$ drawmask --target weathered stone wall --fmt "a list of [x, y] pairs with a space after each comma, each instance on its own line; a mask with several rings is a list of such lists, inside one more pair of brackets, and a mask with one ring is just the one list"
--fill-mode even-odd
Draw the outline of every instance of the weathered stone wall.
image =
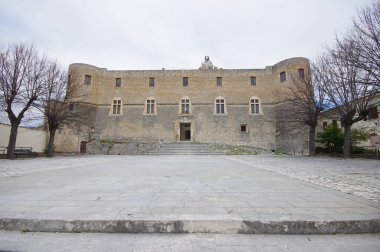
[[87, 145], [87, 153], [91, 154], [114, 155], [136, 155], [145, 153], [151, 151], [156, 151], [160, 148], [159, 143], [120, 143], [114, 142], [90, 141]]
[[[288, 122], [281, 120], [276, 120], [276, 151], [278, 152], [297, 155], [301, 154], [303, 155], [307, 155], [309, 151], [308, 149], [309, 141], [308, 131], [308, 127], [297, 123], [292, 123], [290, 118]], [[282, 118], [284, 117], [278, 113], [285, 113], [281, 107], [280, 109], [281, 104], [276, 106], [276, 118]]]
[[[275, 106], [284, 99], [281, 92], [280, 72], [285, 71], [289, 82], [291, 73], [296, 73], [299, 68], [309, 69], [309, 61], [304, 58], [295, 58], [283, 61], [273, 66], [262, 69], [222, 69], [200, 70], [153, 70], [113, 71], [84, 64], [72, 64], [69, 69], [77, 74], [84, 80], [84, 75], [91, 75], [92, 79], [91, 85], [84, 85], [82, 90], [88, 97], [88, 101], [96, 107], [96, 115], [87, 125], [93, 134], [104, 140], [111, 139], [115, 140], [129, 138], [150, 138], [165, 142], [172, 142], [179, 141], [179, 126], [181, 122], [191, 122], [192, 141], [204, 143], [216, 143], [234, 145], [245, 145], [274, 150], [279, 148], [293, 152], [293, 148], [288, 148], [291, 140], [297, 148], [304, 145], [305, 139], [299, 139], [302, 135], [295, 132], [286, 136], [280, 134], [288, 134], [277, 130]], [[145, 100], [149, 97], [155, 97], [157, 105], [157, 115], [144, 115]], [[256, 115], [249, 113], [249, 101], [252, 96], [260, 98], [262, 114]], [[179, 115], [180, 98], [187, 96], [191, 102], [191, 115]], [[215, 100], [219, 95], [226, 99], [226, 115], [215, 115]], [[114, 98], [121, 98], [123, 106], [121, 115], [112, 115], [111, 104]], [[247, 124], [248, 132], [241, 132], [239, 127], [243, 124]], [[188, 77], [189, 85], [185, 88], [182, 83], [183, 77]], [[250, 82], [250, 76], [256, 76], [256, 85], [252, 86]], [[222, 77], [222, 86], [218, 87], [216, 83], [216, 77]], [[149, 87], [149, 78], [155, 78], [155, 87]], [[121, 78], [121, 87], [115, 87], [116, 78]]]
[[89, 142], [89, 134], [90, 130], [89, 127], [84, 126], [81, 128], [82, 129], [77, 131], [67, 127], [63, 127], [56, 131], [54, 148], [56, 152], [79, 152], [80, 150], [80, 143], [83, 141], [87, 142], [88, 140]]
[[[249, 114], [249, 110], [248, 105], [243, 105], [229, 106], [227, 115], [213, 115], [213, 104], [205, 105], [194, 105], [192, 115], [186, 116], [177, 116], [178, 104], [174, 104], [158, 107], [158, 115], [143, 115], [141, 111], [143, 110], [143, 106], [125, 107], [123, 116], [108, 116], [108, 108], [102, 108], [98, 110], [97, 118], [95, 127], [99, 132], [100, 138], [104, 140], [113, 140], [129, 138], [149, 138], [164, 142], [174, 142], [179, 140], [179, 123], [184, 122], [191, 123], [192, 129], [192, 141], [203, 143], [221, 143], [233, 145], [248, 145], [261, 148], [270, 149], [275, 149], [275, 132], [274, 115], [273, 106], [263, 106], [263, 115], [257, 115]], [[249, 132], [241, 132], [240, 129], [241, 124], [246, 124]]]

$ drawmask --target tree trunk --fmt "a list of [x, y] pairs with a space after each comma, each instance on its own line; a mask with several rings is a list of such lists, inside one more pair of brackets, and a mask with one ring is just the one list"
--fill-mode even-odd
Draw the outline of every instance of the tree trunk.
[[350, 133], [352, 124], [345, 124], [344, 127], [344, 145], [343, 154], [343, 158], [350, 158], [351, 146]]
[[11, 122], [11, 130], [9, 138], [9, 141], [7, 149], [7, 158], [10, 159], [14, 159], [15, 155], [14, 153], [15, 151], [17, 136], [18, 128], [20, 123], [18, 121], [15, 121]]
[[309, 126], [309, 156], [315, 156], [315, 134], [316, 126]]
[[49, 130], [49, 140], [47, 148], [47, 157], [53, 157], [54, 149], [54, 141], [56, 130], [56, 128], [54, 128]]

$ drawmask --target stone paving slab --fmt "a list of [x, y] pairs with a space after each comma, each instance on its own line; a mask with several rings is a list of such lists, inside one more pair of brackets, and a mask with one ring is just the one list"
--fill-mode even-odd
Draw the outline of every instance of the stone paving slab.
[[234, 234], [230, 235], [226, 234], [117, 234], [83, 233], [78, 234], [58, 233], [25, 233], [6, 231], [0, 231], [0, 250], [5, 251], [56, 252], [61, 251], [92, 251], [125, 251], [129, 252], [148, 251], [218, 251], [255, 251], [259, 252], [270, 251], [275, 251], [280, 252], [284, 251], [301, 252], [309, 251], [313, 252], [330, 251], [350, 251], [373, 252], [379, 251], [380, 243], [380, 234], [348, 235], [238, 235]]
[[[11, 170], [8, 166], [30, 166], [24, 170], [39, 171], [30, 173], [16, 173], [12, 176], [0, 177], [0, 229], [13, 230], [73, 232], [171, 232], [254, 233], [349, 233], [380, 232], [380, 208], [370, 201], [317, 186], [262, 169], [259, 164], [239, 157], [219, 156], [198, 156], [102, 156], [62, 157], [50, 159], [16, 160], [0, 160], [0, 169]], [[46, 171], [37, 169], [36, 166], [47, 167]], [[56, 164], [62, 168], [49, 169]]]

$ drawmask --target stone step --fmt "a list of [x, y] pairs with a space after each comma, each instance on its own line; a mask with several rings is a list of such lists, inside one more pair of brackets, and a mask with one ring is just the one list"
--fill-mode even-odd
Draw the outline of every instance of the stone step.
[[147, 154], [163, 154], [174, 155], [179, 154], [177, 155], [184, 154], [189, 154], [187, 155], [196, 154], [206, 155], [211, 154], [220, 154], [222, 153], [218, 153], [209, 151], [185, 151], [180, 150], [176, 151], [166, 151], [150, 152], [144, 153]]
[[158, 154], [205, 154], [203, 155], [209, 154], [213, 154], [213, 152], [205, 152], [207, 151], [201, 152], [191, 152], [187, 151], [189, 152], [181, 151], [173, 151], [171, 152], [155, 152]]
[[161, 146], [161, 148], [159, 149], [166, 150], [172, 150], [176, 149], [187, 150], [209, 150], [210, 148], [206, 146]]
[[180, 152], [189, 153], [209, 153], [213, 151], [207, 150], [188, 150], [178, 149], [176, 150], [160, 150], [156, 152], [161, 153], [176, 153]]
[[160, 145], [160, 149], [155, 151], [150, 151], [144, 154], [149, 155], [211, 155], [222, 154], [212, 149], [209, 145], [205, 144], [196, 143], [188, 142], [178, 142], [174, 143], [164, 143]]
[[93, 220], [76, 220], [54, 219], [32, 219], [0, 218], [0, 229], [5, 230], [26, 232], [50, 232], [83, 233], [87, 232], [94, 233], [208, 233], [231, 234], [337, 234], [347, 234], [376, 233], [380, 232], [380, 219], [335, 221], [331, 220], [271, 220], [230, 218], [213, 218], [209, 219], [205, 218], [195, 219], [197, 218], [175, 219], [165, 218], [165, 214], [163, 218], [151, 219], [115, 219]]
[[162, 143], [161, 148], [209, 148], [209, 146], [208, 145], [194, 144], [163, 144]]
[[193, 147], [189, 148], [191, 147], [187, 148], [178, 148], [170, 147], [166, 147], [164, 148], [160, 148], [160, 150], [166, 151], [177, 150], [181, 150], [196, 151], [200, 150], [201, 151], [210, 151], [210, 149], [208, 148], [195, 148]]
[[210, 153], [212, 152], [208, 153], [162, 153], [156, 152], [158, 153], [145, 153], [141, 155], [225, 155], [222, 153]]

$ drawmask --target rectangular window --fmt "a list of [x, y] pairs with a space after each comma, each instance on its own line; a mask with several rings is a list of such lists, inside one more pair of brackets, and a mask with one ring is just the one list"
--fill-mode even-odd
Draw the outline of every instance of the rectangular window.
[[247, 125], [246, 124], [242, 124], [240, 127], [240, 131], [243, 132], [247, 132]]
[[183, 86], [186, 87], [188, 86], [188, 77], [183, 77]]
[[147, 100], [147, 114], [154, 114], [155, 112], [155, 101], [153, 100]]
[[216, 110], [217, 112], [217, 114], [224, 114], [224, 104], [217, 104]]
[[337, 120], [332, 120], [333, 127], [336, 128], [337, 128]]
[[155, 83], [154, 82], [154, 78], [150, 77], [152, 78], [149, 78], [149, 87], [154, 87]]
[[251, 102], [251, 113], [254, 114], [259, 114], [260, 112], [260, 107], [259, 100], [257, 99], [251, 99], [250, 104]]
[[256, 86], [256, 77], [255, 76], [251, 76], [250, 78], [251, 84], [251, 86]]
[[181, 100], [181, 113], [184, 114], [189, 114], [190, 112], [190, 100], [188, 99], [185, 99]]
[[120, 87], [121, 85], [121, 78], [116, 78], [116, 87]]
[[280, 75], [280, 82], [285, 82], [286, 80], [286, 72], [281, 72]]
[[298, 72], [299, 78], [304, 79], [305, 77], [304, 73], [304, 69], [300, 68], [299, 70], [298, 68]]
[[91, 85], [91, 79], [92, 79], [90, 75], [85, 75], [84, 84], [87, 85]]
[[369, 109], [368, 120], [378, 119], [379, 117], [379, 115], [377, 107], [373, 107]]
[[225, 106], [224, 99], [217, 99], [216, 102], [216, 113], [219, 114], [224, 114], [225, 112]]
[[121, 100], [113, 100], [113, 114], [121, 114]]
[[217, 79], [217, 86], [222, 86], [222, 77], [217, 77], [216, 81]]
[[323, 122], [323, 130], [325, 131], [327, 129], [328, 123], [327, 122]]

